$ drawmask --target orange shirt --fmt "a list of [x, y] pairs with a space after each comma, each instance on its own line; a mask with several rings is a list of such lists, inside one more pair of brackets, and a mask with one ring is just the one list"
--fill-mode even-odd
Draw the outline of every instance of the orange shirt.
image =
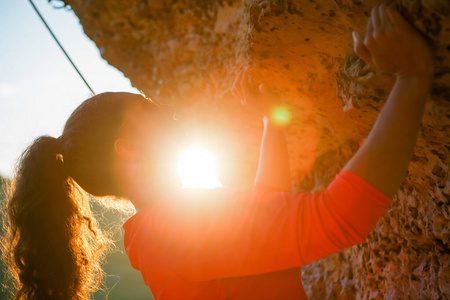
[[208, 190], [183, 190], [182, 197], [169, 196], [154, 202], [129, 219], [123, 226], [125, 230], [125, 248], [133, 267], [140, 270], [155, 299], [307, 299], [302, 285], [300, 267], [356, 244], [363, 242], [375, 224], [389, 206], [391, 199], [351, 172], [341, 171], [325, 191], [312, 194], [281, 192], [267, 186], [256, 184], [252, 191], [239, 191], [223, 188]]

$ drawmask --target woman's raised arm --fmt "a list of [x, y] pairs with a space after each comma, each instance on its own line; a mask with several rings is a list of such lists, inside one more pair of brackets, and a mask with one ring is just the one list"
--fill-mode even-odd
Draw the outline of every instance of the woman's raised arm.
[[344, 169], [359, 176], [389, 197], [394, 197], [406, 173], [413, 151], [419, 131], [426, 100], [431, 86], [433, 70], [433, 56], [430, 47], [426, 41], [399, 13], [393, 6], [380, 5], [374, 8], [368, 22], [365, 39], [357, 32], [353, 33], [355, 44], [355, 52], [374, 68], [397, 75], [397, 79], [388, 99], [367, 139], [355, 155], [347, 164]]
[[240, 73], [235, 82], [232, 91], [234, 96], [240, 100], [242, 104], [247, 106], [253, 109], [263, 116], [264, 126], [264, 130], [261, 144], [258, 168], [255, 180], [255, 183], [263, 184], [277, 189], [281, 191], [287, 191], [291, 190], [291, 180], [289, 158], [284, 132], [282, 127], [272, 120], [271, 115], [279, 103], [277, 95], [271, 92], [264, 83], [261, 83], [258, 88], [253, 87], [249, 84], [248, 71], [247, 69]]

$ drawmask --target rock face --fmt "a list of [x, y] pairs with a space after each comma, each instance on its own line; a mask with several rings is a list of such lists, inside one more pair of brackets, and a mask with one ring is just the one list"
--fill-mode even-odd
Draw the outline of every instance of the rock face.
[[[251, 74], [253, 82], [264, 82], [281, 96], [292, 117], [287, 131], [294, 184], [297, 190], [316, 191], [326, 187], [366, 137], [386, 99], [394, 78], [375, 72], [352, 53], [352, 30], [363, 32], [372, 7], [382, 1], [338, 0], [218, 0], [214, 1], [188, 0], [134, 0], [124, 1], [102, 0], [65, 0], [78, 16], [86, 34], [95, 42], [106, 60], [125, 74], [134, 86], [163, 103], [177, 107], [186, 123], [201, 134], [216, 150], [222, 162], [222, 181], [229, 186], [248, 187], [252, 183], [256, 169], [262, 125], [257, 117], [240, 106], [231, 96], [230, 89], [237, 72], [245, 66], [253, 67]], [[397, 0], [397, 6], [407, 19], [430, 40], [435, 50], [436, 64], [435, 81], [423, 121], [423, 126], [407, 176], [389, 210], [379, 222], [365, 243], [309, 265], [303, 269], [303, 282], [310, 299], [442, 299], [450, 297], [450, 263], [449, 250], [450, 190], [449, 169], [450, 155], [450, 3], [445, 0]]]

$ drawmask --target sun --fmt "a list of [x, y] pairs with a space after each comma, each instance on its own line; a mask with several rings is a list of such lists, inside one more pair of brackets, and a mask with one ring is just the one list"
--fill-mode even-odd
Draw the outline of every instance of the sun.
[[216, 167], [216, 162], [212, 154], [205, 148], [199, 145], [195, 145], [190, 147], [184, 152], [180, 156], [178, 160], [177, 167], [178, 174], [180, 177], [183, 188], [213, 188], [222, 186], [218, 178]]

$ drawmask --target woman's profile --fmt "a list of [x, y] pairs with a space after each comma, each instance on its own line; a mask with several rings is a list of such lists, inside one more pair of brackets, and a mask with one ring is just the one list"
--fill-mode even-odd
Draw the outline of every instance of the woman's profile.
[[357, 32], [353, 33], [355, 52], [373, 68], [396, 75], [396, 82], [375, 124], [363, 145], [324, 191], [315, 193], [292, 193], [288, 157], [283, 128], [271, 120], [270, 113], [274, 105], [273, 95], [264, 83], [254, 87], [248, 80], [249, 69], [239, 73], [232, 89], [233, 95], [243, 103], [260, 113], [265, 123], [258, 169], [253, 190], [236, 190], [225, 187], [205, 190], [182, 190], [170, 158], [177, 145], [176, 134], [179, 129], [176, 121], [160, 107], [142, 96], [128, 93], [103, 93], [86, 100], [70, 116], [60, 137], [43, 136], [36, 139], [20, 157], [6, 209], [8, 230], [3, 243], [3, 256], [15, 280], [17, 291], [15, 299], [87, 299], [100, 284], [102, 271], [99, 264], [109, 243], [91, 212], [87, 193], [97, 197], [112, 196], [130, 201], [138, 212], [125, 222], [125, 247], [132, 266], [140, 271], [155, 299], [307, 299], [301, 280], [301, 267], [312, 262], [364, 241], [378, 220], [388, 208], [404, 177], [415, 145], [433, 76], [433, 57], [430, 46], [418, 32], [406, 22], [393, 6], [381, 5], [373, 8], [364, 37]]

